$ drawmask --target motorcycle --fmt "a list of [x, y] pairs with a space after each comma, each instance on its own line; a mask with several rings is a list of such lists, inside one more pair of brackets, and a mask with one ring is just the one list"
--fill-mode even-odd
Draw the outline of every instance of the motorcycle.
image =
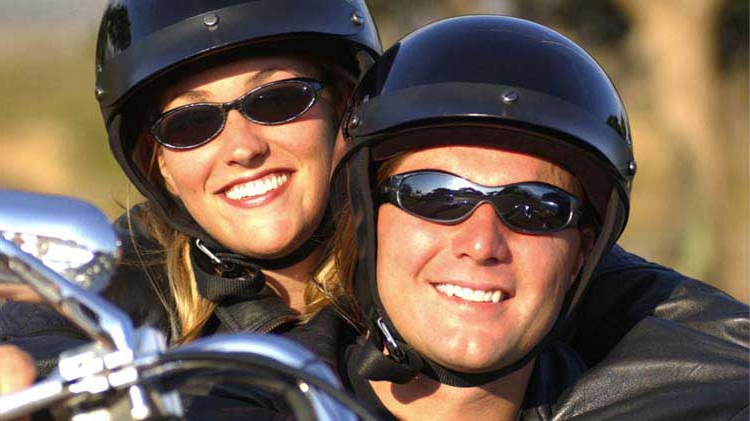
[[342, 420], [376, 419], [342, 390], [340, 382], [329, 367], [300, 345], [282, 337], [252, 334], [219, 334], [168, 350], [165, 335], [149, 326], [136, 328], [124, 312], [97, 294], [106, 287], [121, 254], [121, 244], [105, 215], [98, 209], [78, 199], [0, 189], [0, 283], [27, 285], [92, 339], [91, 343], [62, 353], [56, 370], [49, 376], [26, 389], [0, 397], [0, 421], [18, 418], [47, 408], [57, 417], [76, 421], [99, 420], [145, 420], [184, 419], [186, 415], [178, 390], [181, 385], [195, 381], [213, 384], [225, 382], [267, 392], [282, 397], [298, 420]]

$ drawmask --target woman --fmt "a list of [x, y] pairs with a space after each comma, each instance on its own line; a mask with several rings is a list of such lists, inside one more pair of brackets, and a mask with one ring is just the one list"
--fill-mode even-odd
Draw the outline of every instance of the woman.
[[[304, 313], [303, 294], [321, 257], [319, 245], [327, 225], [322, 223], [327, 203], [327, 190], [335, 136], [351, 84], [380, 49], [376, 32], [364, 2], [333, 1], [311, 11], [305, 2], [249, 1], [198, 2], [188, 7], [161, 1], [148, 5], [135, 1], [129, 3], [113, 2], [103, 17], [97, 51], [97, 92], [114, 155], [130, 179], [149, 200], [144, 219], [153, 238], [164, 248], [170, 294], [179, 324], [179, 334], [172, 328], [173, 339], [180, 343], [200, 335], [213, 314], [224, 327], [236, 331], [236, 316], [212, 309], [218, 303], [258, 296], [265, 283], [283, 299], [283, 305], [269, 303], [277, 312], [257, 308], [263, 319], [242, 324], [243, 330], [271, 330], [290, 321], [289, 308]], [[138, 16], [142, 22], [122, 22], [124, 16]], [[122, 36], [121, 27], [131, 27], [130, 37]]]
[[[117, 221], [125, 247], [125, 261], [105, 295], [128, 312], [137, 324], [158, 325], [173, 343], [183, 343], [217, 331], [283, 331], [310, 314], [326, 300], [310, 282], [323, 257], [322, 242], [331, 226], [326, 210], [336, 134], [350, 91], [361, 73], [381, 52], [376, 30], [364, 1], [334, 0], [310, 7], [309, 2], [293, 0], [212, 0], [199, 1], [109, 1], [101, 22], [96, 51], [96, 90], [113, 154], [131, 181], [148, 200]], [[14, 342], [35, 356], [42, 373], [50, 368], [56, 354], [85, 338], [50, 311], [10, 304], [2, 310], [27, 333]], [[36, 320], [23, 316], [24, 311], [35, 312]]]
[[[678, 418], [715, 419], [747, 416], [747, 308], [706, 286], [683, 278], [671, 298], [650, 308], [655, 316], [642, 318], [624, 334], [603, 332], [621, 343], [598, 351], [605, 355], [592, 364], [583, 352], [576, 330], [592, 326], [629, 324], [629, 313], [605, 321], [584, 319], [598, 304], [622, 298], [615, 284], [586, 297], [587, 286], [603, 252], [615, 243], [627, 221], [630, 186], [635, 172], [627, 115], [611, 82], [592, 58], [572, 42], [550, 29], [522, 20], [497, 16], [469, 16], [436, 22], [413, 33], [384, 53], [354, 92], [346, 133], [349, 148], [336, 174], [338, 267], [360, 309], [361, 334], [342, 331], [338, 357], [338, 370], [359, 399], [388, 419], [455, 419]], [[631, 270], [624, 282], [641, 283], [652, 275]], [[603, 341], [593, 336], [583, 336], [583, 341]]]

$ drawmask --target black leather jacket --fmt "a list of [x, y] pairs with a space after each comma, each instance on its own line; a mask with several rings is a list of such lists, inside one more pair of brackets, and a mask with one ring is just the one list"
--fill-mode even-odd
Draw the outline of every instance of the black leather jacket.
[[[685, 277], [675, 271], [650, 263], [615, 246], [598, 267], [579, 315], [578, 328], [569, 344], [556, 344], [552, 351], [540, 356], [525, 402], [523, 418], [543, 420], [570, 419], [676, 419], [748, 419], [750, 323], [747, 306], [705, 284]], [[176, 331], [168, 289], [158, 265], [145, 270], [139, 261], [122, 217], [116, 224], [125, 245], [125, 264], [121, 266], [105, 295], [129, 314], [136, 325], [151, 324], [173, 338]], [[56, 365], [56, 357], [62, 351], [88, 341], [48, 306], [6, 302], [0, 306], [0, 341], [17, 345], [29, 352], [37, 359], [39, 372], [43, 375]], [[270, 327], [287, 332], [290, 310], [272, 293], [262, 293], [256, 298], [219, 306], [211, 331], [255, 331]], [[311, 322], [288, 333], [338, 368], [345, 379], [352, 379], [346, 368], [346, 345], [354, 340], [353, 332], [329, 310]], [[142, 228], [134, 224], [138, 244], [148, 250], [155, 249]], [[166, 297], [164, 304], [158, 298], [157, 291]]]

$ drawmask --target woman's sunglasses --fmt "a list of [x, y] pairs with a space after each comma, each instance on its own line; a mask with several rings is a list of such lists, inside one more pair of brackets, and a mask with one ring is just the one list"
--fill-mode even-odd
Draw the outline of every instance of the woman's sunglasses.
[[271, 82], [257, 87], [236, 99], [225, 103], [193, 103], [173, 109], [161, 115], [151, 128], [151, 133], [158, 143], [173, 149], [187, 149], [200, 146], [214, 139], [223, 129], [226, 123], [227, 113], [231, 110], [237, 110], [247, 119], [258, 124], [267, 125], [274, 125], [286, 123], [302, 115], [314, 105], [322, 89], [322, 82], [305, 78], [296, 78]]
[[484, 203], [490, 203], [502, 221], [513, 231], [530, 234], [545, 234], [577, 226], [580, 216], [580, 202], [576, 197], [552, 185], [538, 182], [525, 182], [495, 187], [479, 185], [459, 176], [446, 172], [421, 170], [392, 176], [378, 189], [378, 203], [391, 203], [410, 214], [426, 220], [443, 224], [455, 224], [467, 219], [478, 206]]

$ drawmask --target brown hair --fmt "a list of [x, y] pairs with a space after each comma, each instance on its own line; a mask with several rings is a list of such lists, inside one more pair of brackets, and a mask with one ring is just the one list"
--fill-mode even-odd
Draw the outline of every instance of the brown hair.
[[[179, 333], [175, 332], [174, 343], [186, 343], [200, 337], [217, 304], [202, 297], [198, 291], [189, 255], [189, 236], [177, 230], [165, 221], [153, 202], [147, 201], [143, 211], [138, 216], [140, 220], [147, 228], [150, 235], [163, 247], [163, 253], [156, 254], [156, 264], [163, 265], [172, 297], [174, 308], [170, 308], [169, 301], [161, 297], [169, 314], [174, 316], [179, 327]], [[305, 55], [300, 59], [312, 63], [316, 68], [321, 69], [322, 79], [326, 87], [324, 95], [329, 94], [334, 106], [336, 125], [340, 120], [345, 112], [346, 103], [355, 83], [353, 77], [334, 63]], [[157, 165], [158, 149], [148, 130], [143, 129], [133, 150], [132, 159], [148, 179], [156, 185], [166, 186]], [[307, 286], [304, 293], [306, 308], [301, 316], [302, 320], [308, 320], [328, 303], [329, 297], [315, 279], [317, 275]], [[324, 263], [320, 270], [321, 276], [331, 282], [338, 277], [331, 273], [332, 264]], [[140, 264], [145, 267], [148, 263], [142, 258]], [[130, 224], [130, 214], [128, 220]]]

